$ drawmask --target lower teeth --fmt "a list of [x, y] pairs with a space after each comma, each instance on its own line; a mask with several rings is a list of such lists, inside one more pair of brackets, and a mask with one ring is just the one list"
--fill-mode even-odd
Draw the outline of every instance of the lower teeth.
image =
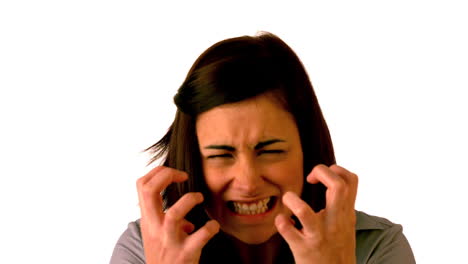
[[263, 208], [261, 208], [254, 211], [250, 210], [238, 209], [234, 210], [236, 211], [236, 213], [248, 215], [258, 214], [263, 213], [267, 211], [267, 208], [265, 207]]
[[265, 199], [260, 202], [257, 202], [256, 206], [252, 206], [252, 209], [250, 204], [233, 202], [229, 202], [227, 206], [232, 211], [238, 214], [243, 215], [251, 215], [260, 214], [264, 213], [269, 210], [269, 206], [270, 208], [274, 203], [274, 197], [270, 197]]

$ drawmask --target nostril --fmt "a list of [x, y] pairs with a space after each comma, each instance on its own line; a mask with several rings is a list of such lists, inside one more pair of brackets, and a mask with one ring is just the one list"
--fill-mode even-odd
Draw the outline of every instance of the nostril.
[[246, 195], [254, 197], [257, 196], [258, 193], [261, 188], [262, 184], [262, 181], [260, 177], [247, 177], [243, 176], [245, 177], [239, 177], [235, 179], [233, 183], [233, 187]]
[[260, 195], [260, 185], [248, 184], [239, 184], [234, 187], [234, 189], [243, 196], [248, 197], [256, 197]]

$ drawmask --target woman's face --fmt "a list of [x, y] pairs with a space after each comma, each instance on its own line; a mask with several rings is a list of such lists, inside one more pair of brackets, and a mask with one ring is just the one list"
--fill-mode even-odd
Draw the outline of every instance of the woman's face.
[[246, 243], [253, 244], [263, 243], [277, 232], [274, 222], [275, 216], [281, 213], [291, 216], [291, 211], [281, 203], [281, 197], [285, 192], [290, 191], [300, 195], [303, 187], [303, 155], [298, 130], [293, 117], [278, 104], [272, 97], [262, 95], [255, 98], [242, 101], [238, 103], [221, 105], [201, 114], [198, 118], [196, 124], [196, 130], [202, 158], [204, 177], [211, 194], [208, 198], [206, 209], [211, 218], [216, 219], [220, 224], [222, 230]]

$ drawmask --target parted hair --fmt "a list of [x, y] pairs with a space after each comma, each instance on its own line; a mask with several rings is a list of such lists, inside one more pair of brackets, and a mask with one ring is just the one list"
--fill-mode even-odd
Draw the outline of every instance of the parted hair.
[[[196, 121], [198, 115], [220, 105], [237, 102], [264, 94], [270, 94], [292, 115], [298, 128], [303, 154], [304, 183], [306, 177], [315, 165], [322, 164], [329, 166], [335, 163], [335, 157], [331, 137], [313, 88], [303, 64], [292, 49], [277, 36], [265, 31], [254, 36], [244, 36], [222, 40], [210, 47], [199, 56], [192, 66], [174, 98], [177, 108], [174, 120], [167, 132], [159, 141], [146, 149], [152, 154], [151, 162], [161, 159], [163, 165], [187, 172], [190, 178], [185, 182], [170, 184], [162, 194], [165, 208], [169, 208], [187, 192], [202, 192], [206, 198], [208, 191], [204, 180], [201, 157], [196, 132]], [[305, 182], [302, 197], [316, 212], [325, 207], [325, 186], [321, 184], [310, 184]], [[197, 226], [203, 225], [207, 218], [202, 206], [196, 206], [186, 218]]]

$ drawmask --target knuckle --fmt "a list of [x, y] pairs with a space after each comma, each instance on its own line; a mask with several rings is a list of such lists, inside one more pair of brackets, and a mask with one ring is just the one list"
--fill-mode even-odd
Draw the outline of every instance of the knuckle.
[[346, 186], [345, 182], [341, 179], [334, 181], [334, 188], [335, 188], [337, 192], [341, 193], [346, 191]]
[[310, 213], [310, 211], [308, 207], [306, 205], [302, 204], [296, 208], [295, 212], [296, 216], [300, 218], [305, 217]]
[[136, 183], [137, 189], [140, 189], [143, 185], [144, 181], [144, 177], [139, 177], [141, 178], [137, 179]]
[[209, 239], [214, 233], [213, 227], [206, 226], [206, 228], [202, 229], [199, 235], [199, 242], [202, 243], [206, 243]]
[[179, 256], [180, 263], [189, 263], [193, 261], [193, 254], [190, 249], [183, 249], [185, 250], [181, 250]]
[[314, 170], [321, 171], [326, 170], [327, 168], [327, 166], [323, 164], [319, 164], [315, 166], [314, 169]]
[[324, 234], [321, 232], [317, 232], [311, 236], [308, 240], [310, 245], [313, 247], [318, 248], [322, 248], [326, 242], [326, 240]]
[[210, 235], [212, 231], [212, 227], [208, 226], [210, 225], [205, 225], [205, 227], [201, 229], [200, 228], [200, 233], [199, 235], [202, 240]]
[[149, 239], [153, 241], [156, 240], [160, 240], [162, 236], [161, 237], [161, 232], [157, 226], [151, 225], [153, 224], [143, 222], [144, 218], [142, 218], [141, 223], [141, 232], [144, 239]]
[[352, 172], [350, 177], [352, 179], [350, 180], [354, 183], [353, 184], [357, 185], [359, 182], [359, 178], [357, 174], [353, 173]]
[[155, 195], [154, 190], [153, 190], [147, 186], [141, 186], [139, 189], [139, 191], [144, 200], [149, 200], [155, 198]]
[[170, 223], [174, 222], [178, 219], [178, 215], [180, 215], [180, 213], [177, 208], [171, 208], [166, 212], [165, 217], [166, 221], [168, 221]]
[[155, 175], [169, 172], [172, 170], [171, 168], [163, 166], [157, 166], [156, 168]]
[[152, 191], [150, 187], [146, 185], [142, 185], [144, 186], [141, 186], [140, 190], [143, 195], [148, 196], [146, 195], [151, 195], [152, 193]]

